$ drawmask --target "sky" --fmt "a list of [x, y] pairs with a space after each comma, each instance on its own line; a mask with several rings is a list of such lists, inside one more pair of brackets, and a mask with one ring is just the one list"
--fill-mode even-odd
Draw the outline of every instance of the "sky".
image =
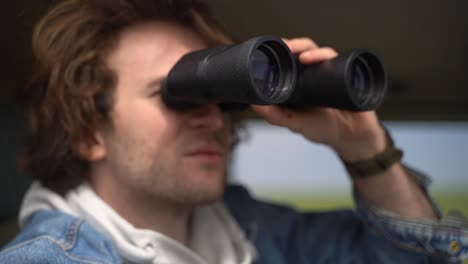
[[[317, 193], [326, 192], [339, 192], [349, 190], [350, 182], [342, 165], [335, 153], [325, 146], [308, 142], [302, 136], [295, 134], [284, 128], [270, 125], [262, 121], [250, 121], [246, 123], [248, 139], [240, 144], [234, 154], [231, 172], [231, 180], [245, 184], [255, 192], [262, 192], [288, 190], [304, 191]], [[468, 122], [427, 122], [383, 121], [393, 137], [396, 145], [404, 151], [403, 161], [428, 175], [432, 178], [431, 190], [441, 191], [452, 190], [468, 192]]]

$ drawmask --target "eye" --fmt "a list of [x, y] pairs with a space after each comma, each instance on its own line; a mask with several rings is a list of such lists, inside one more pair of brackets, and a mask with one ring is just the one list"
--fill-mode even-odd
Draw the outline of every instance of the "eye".
[[161, 94], [161, 91], [158, 89], [150, 93], [150, 97], [153, 97], [158, 96], [158, 98]]

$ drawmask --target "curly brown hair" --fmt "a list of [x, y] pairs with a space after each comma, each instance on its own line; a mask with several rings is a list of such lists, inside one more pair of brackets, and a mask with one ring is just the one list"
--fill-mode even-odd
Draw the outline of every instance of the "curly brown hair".
[[30, 134], [25, 153], [20, 162], [23, 172], [56, 191], [65, 190], [80, 182], [86, 177], [90, 163], [77, 152], [76, 147], [79, 142], [91, 142], [98, 127], [110, 122], [109, 112], [113, 104], [112, 96], [118, 77], [105, 63], [105, 59], [115, 49], [119, 35], [126, 27], [151, 20], [167, 20], [187, 26], [199, 32], [209, 47], [231, 42], [204, 4], [197, 0], [63, 0], [49, 10], [36, 26], [33, 35], [33, 51], [35, 62], [31, 84], [27, 87], [26, 109], [30, 123]]

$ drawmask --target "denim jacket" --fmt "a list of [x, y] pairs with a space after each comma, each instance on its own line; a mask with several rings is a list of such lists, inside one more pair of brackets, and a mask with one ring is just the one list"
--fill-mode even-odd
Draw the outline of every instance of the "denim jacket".
[[[228, 186], [224, 198], [225, 205], [257, 249], [258, 255], [257, 264], [310, 263], [383, 263], [456, 263], [463, 256], [467, 255], [468, 234], [466, 223], [458, 219], [443, 222], [415, 221], [406, 220], [366, 204], [357, 197], [357, 213], [347, 210], [324, 213], [300, 213], [288, 207], [258, 201], [252, 198], [244, 188], [239, 186]], [[123, 263], [112, 242], [85, 221], [58, 211], [44, 210], [32, 215], [16, 238], [5, 247], [0, 254], [0, 263]]]

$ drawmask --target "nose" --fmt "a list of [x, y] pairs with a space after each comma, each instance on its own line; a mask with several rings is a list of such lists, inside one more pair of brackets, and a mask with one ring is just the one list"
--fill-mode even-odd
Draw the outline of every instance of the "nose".
[[188, 122], [191, 127], [204, 129], [211, 130], [218, 130], [224, 127], [226, 121], [225, 119], [225, 115], [217, 104], [205, 104], [207, 105], [202, 105], [192, 110], [188, 111], [189, 118]]

